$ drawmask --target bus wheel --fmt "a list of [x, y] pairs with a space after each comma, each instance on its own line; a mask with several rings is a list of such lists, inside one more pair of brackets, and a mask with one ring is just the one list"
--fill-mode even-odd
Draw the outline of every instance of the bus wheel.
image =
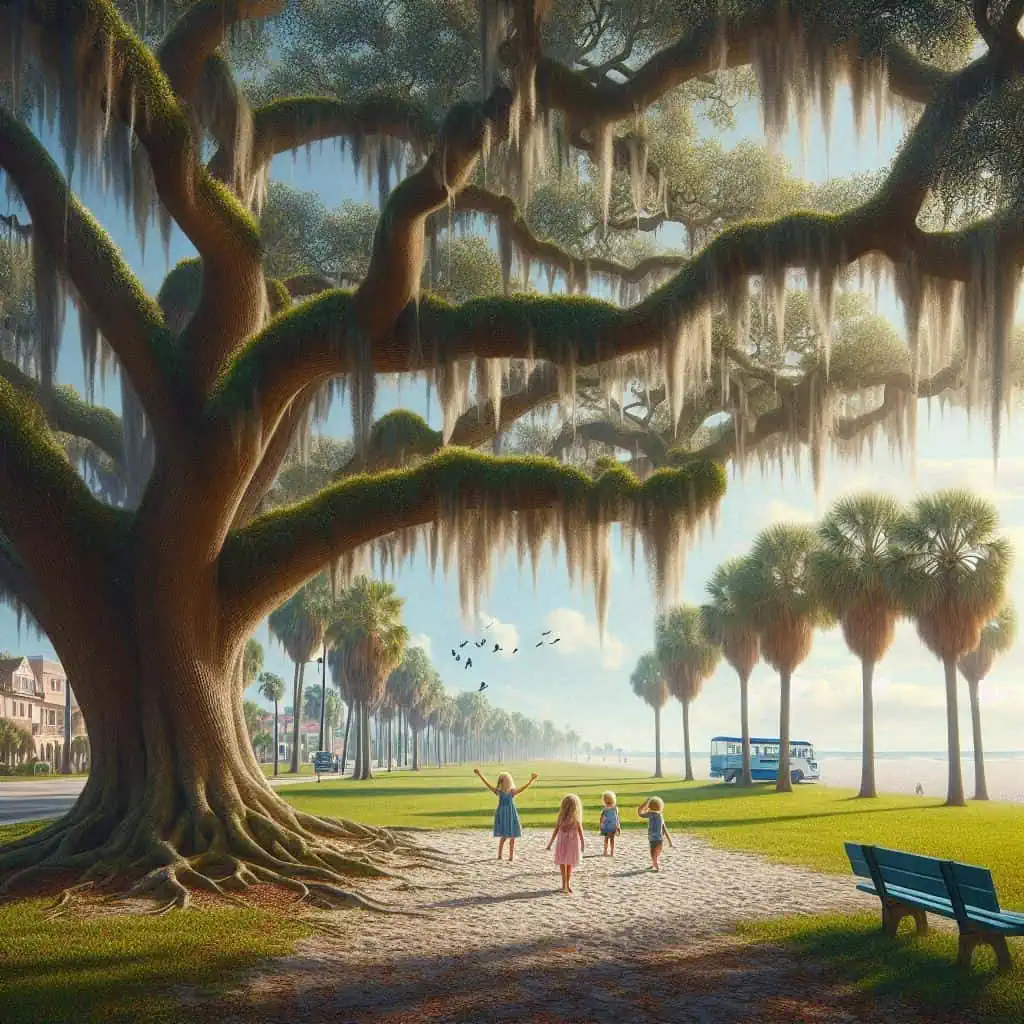
[[737, 776], [735, 771], [729, 771], [724, 776], [724, 782], [728, 784], [736, 781]]
[[803, 772], [799, 770], [796, 770], [791, 773], [791, 782], [794, 784], [798, 784], [802, 782], [804, 777]]

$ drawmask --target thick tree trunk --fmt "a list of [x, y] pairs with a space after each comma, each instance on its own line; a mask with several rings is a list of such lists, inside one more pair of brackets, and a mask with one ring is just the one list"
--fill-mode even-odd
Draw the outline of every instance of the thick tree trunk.
[[873, 704], [873, 681], [874, 663], [866, 659], [862, 663], [862, 775], [860, 789], [858, 796], [862, 798], [876, 798], [874, 735]]
[[393, 752], [392, 745], [393, 715], [388, 719], [387, 730], [387, 769], [389, 773], [393, 770]]
[[947, 715], [948, 787], [946, 805], [951, 806], [966, 806], [963, 786], [959, 730], [958, 707], [957, 667], [955, 658], [944, 660], [946, 691]]
[[972, 719], [975, 784], [974, 800], [989, 800], [985, 771], [983, 741], [981, 723], [979, 691], [979, 679], [968, 679], [968, 684]]
[[749, 724], [749, 675], [740, 674], [739, 679], [740, 686], [741, 720], [742, 759], [741, 773], [738, 780], [740, 786], [753, 786], [751, 767], [751, 746]]
[[412, 771], [420, 771], [419, 760], [419, 731], [414, 728], [412, 730], [412, 744], [413, 756]]
[[663, 776], [662, 770], [661, 751], [661, 708], [657, 706], [654, 710], [655, 720], [655, 767], [654, 778], [660, 778]]
[[680, 703], [682, 703], [683, 732], [684, 748], [684, 781], [694, 781], [691, 756], [689, 718], [689, 702], [685, 700]]
[[371, 764], [371, 748], [370, 715], [368, 706], [365, 701], [359, 701], [359, 731], [357, 753], [357, 766], [355, 778], [359, 780], [371, 779], [373, 775]]
[[780, 700], [779, 763], [776, 788], [776, 792], [792, 792], [792, 781], [790, 771], [790, 713], [791, 673], [789, 669], [782, 669], [780, 673]]

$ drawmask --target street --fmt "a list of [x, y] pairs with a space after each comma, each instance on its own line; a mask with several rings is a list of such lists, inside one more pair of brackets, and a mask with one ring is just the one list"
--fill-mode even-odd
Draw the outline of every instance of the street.
[[[58, 817], [72, 807], [86, 782], [85, 778], [64, 778], [34, 779], [27, 778], [23, 781], [0, 782], [0, 825]], [[285, 785], [315, 781], [312, 775], [292, 777], [280, 777], [268, 780], [273, 785]], [[328, 775], [324, 779], [337, 779], [338, 775]]]

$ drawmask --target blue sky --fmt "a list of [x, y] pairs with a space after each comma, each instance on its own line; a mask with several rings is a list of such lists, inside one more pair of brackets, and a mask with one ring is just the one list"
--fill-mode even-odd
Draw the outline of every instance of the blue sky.
[[[652, 746], [651, 713], [632, 696], [627, 680], [637, 657], [652, 645], [655, 607], [641, 557], [634, 570], [613, 538], [614, 572], [607, 633], [601, 645], [590, 595], [570, 590], [563, 563], [546, 559], [535, 590], [528, 570], [518, 571], [512, 558], [494, 566], [492, 591], [478, 623], [462, 623], [455, 579], [432, 578], [421, 560], [402, 570], [394, 580], [406, 600], [406, 621], [417, 642], [429, 649], [449, 689], [474, 688], [484, 679], [494, 704], [575, 728], [587, 739], [641, 751]], [[937, 403], [930, 412], [920, 408], [917, 472], [883, 450], [857, 466], [830, 460], [820, 502], [816, 501], [808, 470], [774, 469], [763, 479], [756, 467], [741, 478], [733, 472], [715, 533], [701, 538], [688, 557], [683, 598], [700, 602], [706, 580], [721, 560], [745, 552], [759, 530], [771, 522], [812, 520], [840, 493], [870, 488], [889, 492], [902, 499], [939, 487], [967, 485], [991, 497], [1017, 546], [1024, 550], [1024, 456], [1024, 432], [1016, 419], [1006, 428], [998, 476], [993, 475], [986, 416], [972, 424], [957, 409], [941, 414]], [[941, 750], [945, 744], [942, 668], [919, 644], [910, 625], [901, 625], [895, 645], [877, 673], [877, 743], [879, 750]], [[859, 668], [836, 631], [818, 635], [813, 652], [794, 677], [793, 730], [825, 749], [856, 749], [859, 744]], [[817, 129], [802, 172], [811, 180], [884, 168], [899, 145], [901, 126], [890, 122], [877, 146], [873, 132], [859, 142], [854, 132], [848, 91], [839, 89], [830, 154]], [[315, 191], [331, 206], [347, 198], [376, 201], [332, 145], [311, 154], [277, 158], [272, 177]], [[991, 750], [1017, 749], [1024, 715], [1024, 688], [1016, 680], [1017, 650], [1000, 661], [984, 685], [986, 746]], [[143, 254], [126, 219], [107, 198], [87, 189], [82, 195], [154, 294], [166, 272], [163, 252], [155, 231]], [[709, 683], [691, 711], [694, 743], [701, 750], [709, 736], [738, 729], [737, 685], [725, 667]], [[770, 670], [761, 665], [751, 681], [751, 726], [756, 734], [777, 732], [777, 683]], [[470, 673], [455, 664], [449, 652], [461, 639], [483, 636], [482, 624], [496, 619], [491, 629], [507, 650], [519, 644], [519, 656], [481, 656]], [[25, 653], [55, 653], [46, 640], [17, 632], [13, 613], [0, 608], [0, 647]], [[60, 380], [82, 388], [82, 369], [74, 314], [70, 310], [59, 368]], [[402, 388], [402, 404], [439, 425], [439, 409], [427, 405], [423, 384]], [[267, 650], [267, 666], [290, 680], [292, 667], [262, 626], [257, 635]], [[755, 103], [741, 108], [739, 128], [726, 138], [762, 137]], [[678, 748], [681, 730], [678, 704], [666, 708], [665, 746]], [[338, 402], [324, 431], [339, 437], [350, 433], [349, 411]], [[377, 415], [399, 404], [394, 388], [380, 389]], [[192, 254], [188, 243], [177, 233], [171, 242], [171, 262]], [[557, 647], [536, 649], [533, 645], [546, 628], [563, 638]], [[799, 145], [794, 131], [784, 142], [784, 150], [799, 169]], [[1024, 579], [1017, 568], [1012, 579], [1012, 594], [1024, 608]], [[97, 398], [118, 409], [118, 388], [109, 384]], [[899, 310], [891, 296], [883, 299], [885, 310], [902, 329]], [[968, 722], [965, 694], [962, 723]]]

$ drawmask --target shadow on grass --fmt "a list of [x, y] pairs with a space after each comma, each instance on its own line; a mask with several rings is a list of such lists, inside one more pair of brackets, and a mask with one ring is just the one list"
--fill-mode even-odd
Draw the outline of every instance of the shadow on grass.
[[1017, 1024], [1024, 1019], [1024, 979], [1020, 962], [1020, 945], [1013, 951], [1017, 964], [1013, 973], [997, 974], [994, 957], [987, 948], [976, 953], [974, 965], [970, 970], [956, 967], [957, 934], [937, 931], [922, 937], [914, 935], [912, 922], [905, 922], [897, 938], [888, 937], [880, 928], [878, 915], [855, 915], [836, 915], [750, 923], [739, 928], [741, 933], [752, 939], [780, 945], [797, 958], [822, 961], [861, 994], [882, 998], [896, 997], [928, 1014], [944, 1015], [942, 1019], [981, 1021], [1002, 1024]]
[[826, 809], [816, 813], [738, 818], [699, 819], [672, 818], [672, 825], [677, 828], [699, 831], [705, 829], [727, 828], [733, 826], [763, 826], [820, 819], [835, 819], [840, 817], [844, 820], [859, 815], [877, 815], [887, 813], [897, 813], [901, 814], [928, 809], [923, 807], [914, 807], [865, 808], [861, 810], [837, 813], [833, 810]]

